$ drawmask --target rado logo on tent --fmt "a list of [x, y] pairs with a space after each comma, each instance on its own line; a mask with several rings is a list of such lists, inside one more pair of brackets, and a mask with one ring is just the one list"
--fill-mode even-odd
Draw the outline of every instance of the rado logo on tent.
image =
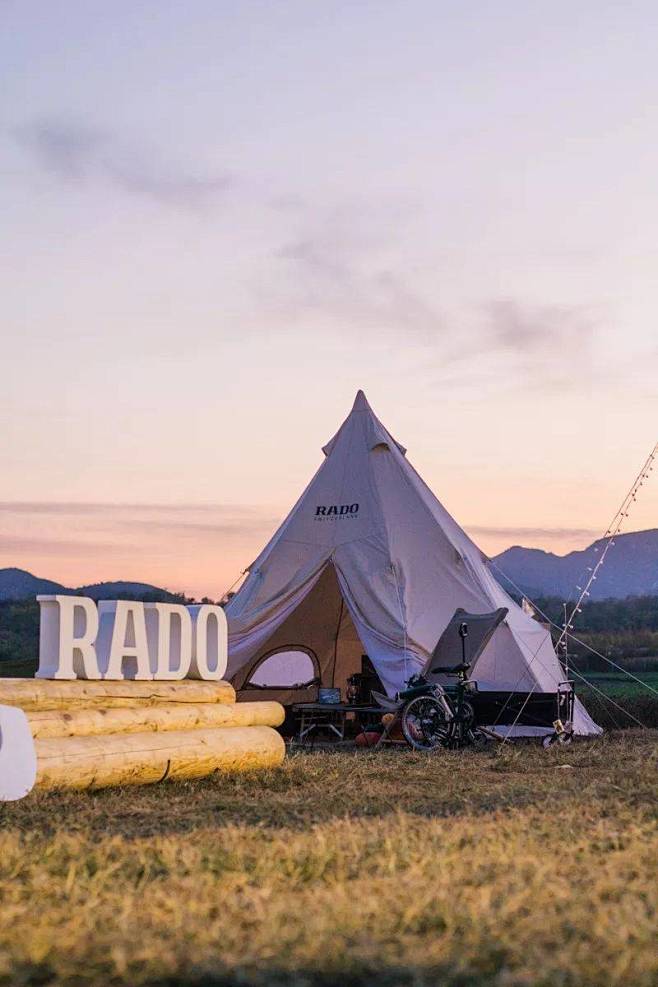
[[353, 519], [358, 515], [359, 509], [359, 504], [355, 503], [350, 505], [317, 505], [315, 513], [315, 519], [320, 521], [325, 520], [332, 520]]

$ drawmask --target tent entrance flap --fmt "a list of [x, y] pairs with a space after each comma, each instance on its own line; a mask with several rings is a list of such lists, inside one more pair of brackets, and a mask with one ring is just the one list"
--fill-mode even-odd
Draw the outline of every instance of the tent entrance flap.
[[[347, 679], [355, 672], [360, 671], [364, 647], [359, 637], [340, 589], [334, 566], [329, 562], [313, 587], [295, 609], [263, 644], [235, 678], [234, 683], [243, 698], [252, 698], [252, 693], [257, 691], [262, 699], [264, 686], [258, 684], [264, 677], [258, 673], [267, 660], [271, 665], [275, 655], [280, 654], [282, 670], [291, 667], [293, 654], [307, 654], [315, 667], [314, 681], [310, 683], [308, 678], [303, 682], [282, 681], [275, 686], [271, 672], [269, 678], [274, 684], [267, 686], [268, 696], [287, 704], [316, 698], [319, 686], [340, 688], [342, 696], [346, 697]], [[294, 668], [303, 668], [303, 658], [298, 658]]]

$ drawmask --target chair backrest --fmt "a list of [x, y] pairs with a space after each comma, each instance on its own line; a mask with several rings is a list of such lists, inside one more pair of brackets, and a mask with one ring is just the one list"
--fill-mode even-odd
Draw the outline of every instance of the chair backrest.
[[465, 660], [473, 666], [489, 641], [495, 630], [508, 614], [508, 608], [500, 608], [492, 613], [478, 614], [467, 613], [463, 608], [458, 608], [439, 639], [423, 670], [423, 675], [430, 681], [445, 681], [445, 673], [433, 673], [432, 668], [454, 666], [462, 662], [462, 641], [459, 631], [461, 624], [466, 623], [468, 632], [465, 641]]

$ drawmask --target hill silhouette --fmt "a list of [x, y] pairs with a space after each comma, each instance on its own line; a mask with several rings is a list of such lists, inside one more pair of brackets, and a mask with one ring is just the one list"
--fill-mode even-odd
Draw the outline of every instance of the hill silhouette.
[[115, 599], [119, 597], [140, 597], [156, 595], [160, 598], [179, 595], [147, 583], [130, 581], [118, 581], [90, 584], [75, 588], [67, 587], [55, 581], [38, 577], [23, 569], [11, 567], [0, 569], [0, 601], [18, 601], [32, 599], [39, 595], [53, 594], [70, 595], [83, 595], [96, 600], [103, 599]]
[[[553, 596], [566, 599], [573, 595], [576, 585], [582, 585], [589, 574], [588, 567], [593, 568], [605, 543], [605, 539], [599, 539], [587, 548], [561, 556], [538, 549], [515, 546], [494, 557], [493, 562], [529, 596]], [[623, 599], [630, 596], [658, 596], [658, 528], [616, 536], [604, 564], [591, 588], [590, 599], [597, 600], [612, 598]], [[511, 588], [494, 567], [492, 572], [507, 589]]]
[[[524, 593], [532, 597], [550, 597], [569, 598], [587, 575], [588, 567], [593, 567], [606, 541], [600, 538], [587, 548], [561, 556], [535, 548], [513, 546], [493, 558], [493, 573], [506, 589], [511, 589], [499, 570], [516, 583]], [[658, 595], [658, 528], [618, 535], [591, 589], [591, 600]], [[88, 596], [94, 599], [139, 598], [153, 595], [160, 599], [179, 595], [147, 583], [131, 581], [103, 582], [72, 588], [51, 580], [40, 578], [20, 568], [0, 568], [0, 602], [34, 599], [38, 594], [71, 594]]]

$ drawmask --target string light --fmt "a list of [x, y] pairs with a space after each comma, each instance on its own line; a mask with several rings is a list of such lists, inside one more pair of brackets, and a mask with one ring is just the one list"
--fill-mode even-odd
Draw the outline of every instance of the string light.
[[622, 532], [622, 527], [625, 521], [629, 517], [632, 504], [637, 502], [638, 491], [654, 468], [654, 461], [658, 452], [658, 442], [657, 442], [640, 470], [613, 519], [606, 529], [602, 539], [604, 543], [602, 550], [598, 544], [594, 548], [594, 553], [600, 555], [594, 566], [586, 566], [586, 573], [590, 574], [582, 581], [582, 585], [576, 585], [576, 589], [580, 594], [568, 618], [567, 611], [568, 603], [564, 603], [564, 612], [565, 620], [557, 645], [564, 657], [568, 660], [567, 640], [568, 632], [573, 629], [572, 621], [578, 613], [582, 612], [582, 604], [590, 594], [590, 588], [597, 577], [599, 569], [604, 565], [608, 550], [616, 544], [615, 537]]

